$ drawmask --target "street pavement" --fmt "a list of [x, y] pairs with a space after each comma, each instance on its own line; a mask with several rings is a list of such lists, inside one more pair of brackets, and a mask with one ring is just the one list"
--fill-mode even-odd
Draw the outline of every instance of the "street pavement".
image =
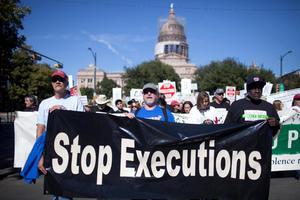
[[[37, 199], [42, 200], [50, 200], [52, 195], [44, 195], [43, 192], [43, 175], [37, 180], [36, 184], [27, 184], [19, 177], [19, 173], [13, 167], [13, 147], [14, 143], [13, 132], [13, 124], [0, 124], [0, 200], [33, 200]], [[273, 173], [271, 178], [269, 200], [300, 200], [300, 181], [294, 178], [294, 172], [285, 172], [283, 173]], [[74, 200], [81, 200], [84, 198], [74, 198]]]
[[[13, 174], [1, 180], [0, 181], [0, 200], [33, 200], [37, 199], [42, 200], [50, 200], [52, 196], [43, 194], [43, 176], [37, 180], [36, 184], [26, 184], [23, 180], [19, 178], [17, 174]], [[300, 200], [300, 181], [292, 177], [286, 177], [284, 178], [271, 178], [270, 191], [269, 200]], [[84, 198], [74, 198], [74, 200], [81, 200]]]

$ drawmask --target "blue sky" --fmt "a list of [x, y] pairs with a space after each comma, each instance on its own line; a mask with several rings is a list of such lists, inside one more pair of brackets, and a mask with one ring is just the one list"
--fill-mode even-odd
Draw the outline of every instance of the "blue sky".
[[[189, 54], [190, 62], [200, 66], [208, 64], [212, 61], [222, 60], [230, 56], [249, 66], [254, 62], [259, 66], [263, 65], [266, 69], [270, 69], [278, 76], [280, 72], [280, 56], [290, 50], [294, 51], [283, 59], [283, 73], [287, 73], [300, 68], [300, 0], [204, 0], [172, 0], [126, 0], [122, 1], [110, 0], [21, 0], [21, 5], [32, 7], [32, 12], [23, 21], [24, 29], [21, 33], [27, 38], [27, 44], [31, 45], [34, 50], [53, 58], [63, 63], [65, 72], [75, 77], [79, 69], [84, 68], [93, 62], [93, 57], [88, 48], [92, 48], [97, 54], [97, 66], [107, 72], [118, 72], [123, 71], [124, 66], [131, 67], [150, 60], [154, 60], [154, 50], [158, 35], [160, 22], [168, 16], [170, 4], [174, 3], [175, 14], [183, 20], [185, 25], [185, 31], [189, 45]], [[44, 59], [42, 63], [54, 64], [54, 62]]]

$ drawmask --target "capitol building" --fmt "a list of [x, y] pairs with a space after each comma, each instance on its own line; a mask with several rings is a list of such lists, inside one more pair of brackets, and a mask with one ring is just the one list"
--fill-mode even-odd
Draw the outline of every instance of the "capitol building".
[[[175, 71], [181, 79], [186, 78], [190, 79], [194, 79], [194, 74], [197, 69], [196, 65], [189, 63], [189, 45], [188, 45], [184, 30], [184, 25], [176, 18], [174, 9], [172, 4], [171, 4], [168, 17], [164, 23], [160, 26], [159, 34], [157, 42], [155, 46], [155, 60], [158, 60], [173, 67]], [[78, 88], [85, 87], [94, 88], [94, 70], [96, 66], [90, 64], [88, 67], [79, 70], [77, 74], [77, 84]], [[101, 82], [105, 75], [110, 79], [114, 80], [120, 87], [124, 87], [124, 83], [123, 76], [124, 72], [106, 73], [100, 69], [96, 68], [96, 83]]]

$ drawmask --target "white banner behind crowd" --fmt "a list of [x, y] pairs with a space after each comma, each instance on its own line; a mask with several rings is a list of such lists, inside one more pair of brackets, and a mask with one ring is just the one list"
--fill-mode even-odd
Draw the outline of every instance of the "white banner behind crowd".
[[[293, 112], [283, 124], [282, 123], [281, 132], [277, 138], [276, 138], [272, 148], [273, 149], [272, 164], [272, 171], [299, 170], [300, 168], [300, 138], [299, 134], [300, 122], [300, 113]], [[14, 123], [15, 131], [15, 142], [14, 163], [14, 167], [19, 168], [23, 167], [36, 139], [36, 130], [37, 112], [16, 112], [16, 118]], [[217, 113], [215, 121], [216, 124], [223, 124], [228, 111], [220, 109]], [[188, 123], [189, 119], [188, 114], [181, 114], [173, 113], [176, 123]], [[123, 116], [123, 113], [118, 115]]]
[[24, 112], [16, 111], [16, 117], [14, 123], [15, 142], [14, 151], [14, 167], [17, 168], [23, 168], [23, 167], [36, 139], [36, 128], [37, 118], [38, 112]]
[[300, 92], [300, 88], [296, 88], [296, 89], [289, 90], [281, 92], [270, 94], [272, 95], [267, 96], [267, 101], [272, 104], [274, 100], [280, 100], [284, 105], [283, 109], [288, 109], [292, 107], [292, 103], [294, 95], [299, 94]]

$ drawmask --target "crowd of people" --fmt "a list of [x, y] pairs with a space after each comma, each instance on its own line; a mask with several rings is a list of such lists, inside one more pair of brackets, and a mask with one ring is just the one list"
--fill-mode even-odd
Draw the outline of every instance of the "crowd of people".
[[[83, 111], [89, 112], [122, 113], [131, 118], [136, 117], [165, 121], [174, 122], [174, 113], [188, 114], [189, 118], [188, 123], [197, 124], [219, 124], [215, 117], [219, 114], [217, 111], [221, 109], [228, 112], [225, 123], [229, 123], [236, 122], [241, 123], [258, 120], [267, 120], [271, 127], [279, 127], [279, 123], [285, 120], [291, 110], [294, 112], [300, 112], [300, 94], [295, 95], [293, 99], [293, 104], [291, 108], [283, 108], [283, 104], [280, 100], [276, 100], [271, 104], [263, 100], [262, 99], [262, 90], [266, 82], [260, 76], [250, 76], [247, 81], [247, 95], [242, 99], [232, 102], [225, 98], [224, 97], [224, 88], [218, 88], [216, 89], [212, 98], [212, 102], [210, 102], [210, 98], [207, 92], [199, 92], [194, 105], [191, 101], [186, 101], [172, 100], [168, 105], [164, 94], [159, 93], [156, 85], [152, 83], [148, 83], [143, 86], [143, 101], [141, 102], [131, 98], [127, 103], [119, 98], [113, 103], [104, 95], [98, 95], [93, 101], [93, 106], [84, 106]], [[65, 83], [60, 81], [66, 80], [65, 91], [65, 95], [63, 99], [69, 99], [70, 95], [67, 89], [68, 84], [67, 80], [67, 76], [62, 70], [56, 70], [51, 74], [54, 92], [56, 88], [54, 83]], [[27, 95], [24, 100], [25, 107], [24, 111], [38, 111], [38, 101], [36, 96], [30, 95]], [[70, 110], [69, 108], [62, 105], [64, 109]], [[60, 104], [60, 101], [55, 101], [55, 103]], [[40, 106], [44, 106], [43, 101]], [[71, 109], [75, 110], [78, 108], [73, 108]], [[44, 117], [48, 117], [46, 113]], [[70, 99], [76, 98], [75, 96]], [[76, 101], [80, 101], [78, 98]]]
[[[143, 86], [143, 102], [139, 102], [134, 99], [127, 102], [127, 106], [121, 99], [115, 100], [115, 109], [109, 106], [109, 101], [105, 95], [98, 95], [95, 101], [95, 105], [91, 107], [85, 107], [77, 96], [71, 96], [67, 89], [68, 85], [68, 77], [62, 70], [56, 70], [51, 74], [51, 78], [54, 95], [42, 101], [38, 107], [38, 102], [36, 96], [29, 96], [25, 97], [24, 102], [26, 106], [25, 111], [38, 111], [37, 134], [37, 139], [47, 128], [48, 114], [58, 109], [86, 112], [124, 113], [124, 115], [130, 118], [135, 117], [162, 121], [167, 122], [176, 122], [173, 113], [178, 113], [187, 114], [189, 117], [188, 123], [199, 124], [217, 124], [215, 118], [217, 109], [223, 109], [228, 112], [225, 123], [245, 123], [258, 120], [267, 120], [269, 126], [273, 129], [275, 134], [280, 126], [280, 118], [283, 104], [279, 101], [274, 101], [273, 105], [261, 99], [262, 95], [262, 89], [266, 83], [260, 76], [252, 76], [247, 79], [247, 94], [244, 98], [231, 103], [224, 97], [224, 91], [221, 87], [216, 90], [211, 104], [209, 95], [205, 92], [199, 92], [195, 105], [190, 101], [180, 102], [176, 100], [171, 101], [170, 105], [166, 103], [165, 96], [159, 93], [156, 85], [152, 83], [148, 83]], [[296, 94], [293, 99], [293, 107], [290, 109], [296, 112], [300, 112], [300, 94]], [[44, 159], [42, 155], [37, 168], [44, 174], [47, 174], [47, 170], [44, 167]], [[71, 199], [66, 197], [54, 197], [57, 199]]]

